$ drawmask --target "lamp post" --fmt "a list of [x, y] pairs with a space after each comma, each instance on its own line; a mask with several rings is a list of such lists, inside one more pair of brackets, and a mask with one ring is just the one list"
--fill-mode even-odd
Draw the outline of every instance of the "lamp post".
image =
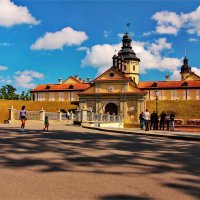
[[159, 90], [155, 90], [156, 104], [156, 112], [158, 115], [158, 100], [159, 94]]

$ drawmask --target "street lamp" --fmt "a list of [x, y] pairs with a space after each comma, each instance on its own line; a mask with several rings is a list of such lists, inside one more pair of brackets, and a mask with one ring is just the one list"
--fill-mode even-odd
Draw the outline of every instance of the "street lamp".
[[159, 90], [155, 90], [156, 104], [156, 112], [158, 115], [158, 100], [159, 94]]

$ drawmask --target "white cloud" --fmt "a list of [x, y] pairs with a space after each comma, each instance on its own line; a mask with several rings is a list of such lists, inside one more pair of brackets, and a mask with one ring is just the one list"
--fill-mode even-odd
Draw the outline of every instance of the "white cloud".
[[143, 36], [147, 37], [145, 36], [149, 36], [152, 35], [156, 33], [155, 31], [147, 31], [149, 32], [145, 32], [144, 31]]
[[80, 45], [83, 42], [88, 39], [88, 37], [85, 32], [75, 30], [70, 27], [65, 27], [67, 28], [64, 28], [60, 31], [59, 31], [52, 33], [48, 32], [42, 37], [36, 40], [36, 41], [31, 47], [32, 50], [48, 50], [63, 49], [64, 46]]
[[191, 42], [197, 42], [199, 40], [195, 38], [189, 38], [188, 41]]
[[173, 72], [171, 76], [170, 75], [170, 80], [180, 80], [181, 79], [180, 70], [177, 70], [173, 71]]
[[200, 6], [198, 6], [196, 10], [192, 12], [182, 15], [182, 16], [187, 23], [186, 25], [188, 29], [187, 32], [190, 34], [195, 34], [199, 36], [200, 36]]
[[177, 35], [177, 34], [179, 30], [183, 24], [184, 22], [180, 17], [179, 15], [174, 12], [162, 11], [160, 12], [158, 12], [153, 15], [152, 18], [153, 19], [157, 21], [156, 32], [161, 34], [165, 33], [166, 34], [172, 34]]
[[[163, 57], [161, 54], [163, 50], [167, 49], [171, 49], [172, 44], [167, 42], [165, 38], [162, 38], [151, 44], [143, 42], [135, 41], [132, 42], [132, 45], [137, 57], [141, 59], [140, 66], [140, 72], [142, 73], [146, 73], [146, 71], [152, 69], [156, 69], [162, 71], [166, 71], [164, 70], [171, 71], [171, 72], [177, 69], [182, 63], [181, 59], [170, 57]], [[104, 71], [112, 66], [112, 57], [114, 54], [115, 50], [119, 51], [121, 48], [121, 43], [112, 45], [107, 44], [101, 45], [100, 44], [93, 46], [86, 56], [82, 61], [82, 66], [91, 66], [98, 69], [98, 74], [102, 73]]]
[[98, 68], [98, 74], [99, 74], [110, 67], [111, 67], [112, 63], [112, 56], [114, 55], [115, 51], [116, 50], [120, 50], [121, 46], [121, 44], [112, 45], [106, 44], [102, 45], [98, 44], [98, 45], [93, 46], [91, 50], [87, 53], [86, 57], [82, 60], [82, 66], [87, 66], [87, 65], [91, 66], [95, 68]]
[[109, 35], [113, 32], [110, 30], [108, 31], [104, 30], [103, 33], [104, 38], [105, 37], [109, 37]]
[[5, 66], [0, 66], [0, 70], [7, 70], [9, 68]]
[[0, 26], [9, 27], [14, 26], [12, 25], [23, 24], [27, 24], [36, 25], [40, 22], [35, 19], [29, 12], [28, 8], [27, 7], [19, 6], [15, 5], [14, 3], [9, 0], [0, 0]]
[[7, 76], [6, 78], [2, 76], [0, 76], [0, 83], [5, 84], [11, 84], [12, 80], [11, 80], [10, 76]]
[[11, 44], [6, 42], [2, 42], [1, 44], [0, 42], [0, 46], [11, 46]]
[[198, 6], [196, 10], [189, 13], [182, 13], [178, 14], [174, 12], [164, 11], [159, 12], [155, 13], [152, 17], [156, 22], [157, 20], [156, 31], [159, 34], [170, 34], [177, 35], [179, 30], [184, 27], [189, 34], [193, 34], [200, 35], [200, 6]]
[[200, 68], [194, 67], [193, 66], [191, 70], [196, 74], [199, 76], [200, 76]]
[[87, 51], [85, 52], [89, 53], [90, 49], [91, 48], [85, 47], [80, 47], [76, 49], [79, 51]]
[[148, 48], [149, 51], [156, 55], [161, 54], [159, 53], [166, 49], [171, 49], [172, 45], [172, 43], [168, 43], [166, 42], [166, 38], [161, 38], [157, 40], [156, 39], [155, 43], [150, 44], [147, 48]]
[[27, 70], [23, 71], [19, 71], [15, 72], [16, 76], [14, 76], [15, 81], [15, 85], [18, 87], [27, 88], [33, 88], [37, 85], [36, 84], [32, 82], [36, 80], [34, 79], [40, 79], [44, 78], [44, 74], [31, 70]]

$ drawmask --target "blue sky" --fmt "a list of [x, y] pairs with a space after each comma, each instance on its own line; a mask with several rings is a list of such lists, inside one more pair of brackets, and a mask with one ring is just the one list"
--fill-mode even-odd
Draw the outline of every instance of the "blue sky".
[[166, 73], [170, 75], [171, 80], [180, 80], [179, 70], [186, 50], [190, 65], [195, 72], [200, 75], [200, 60], [199, 56], [200, 42], [200, 5], [199, 0], [167, 0], [163, 1], [149, 0], [138, 1], [130, 0], [118, 1], [113, 0], [107, 1], [93, 0], [87, 1], [81, 0], [77, 1], [57, 0], [0, 0], [0, 86], [10, 84], [17, 88], [19, 92], [35, 87], [37, 84], [50, 83], [57, 83], [59, 78], [65, 79], [72, 75], [78, 75], [85, 80], [88, 76], [93, 79], [112, 65], [112, 57], [116, 50], [120, 50], [122, 36], [126, 31], [126, 26], [127, 22], [131, 23], [129, 30], [132, 40], [132, 46], [137, 55], [141, 59], [140, 68], [140, 81], [157, 80], [164, 80]]

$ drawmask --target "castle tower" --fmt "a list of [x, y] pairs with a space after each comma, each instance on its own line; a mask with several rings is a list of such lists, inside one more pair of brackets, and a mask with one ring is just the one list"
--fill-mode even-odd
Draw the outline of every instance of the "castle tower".
[[139, 80], [139, 65], [140, 59], [136, 57], [136, 55], [132, 48], [131, 43], [131, 38], [128, 34], [127, 31], [123, 37], [122, 41], [122, 45], [123, 44], [120, 51], [119, 51], [118, 55], [118, 59], [119, 69], [124, 72], [125, 76], [130, 77], [138, 86]]
[[192, 73], [191, 69], [191, 65], [190, 67], [188, 63], [188, 58], [185, 56], [183, 60], [183, 65], [181, 67], [181, 73], [180, 71], [181, 76], [181, 80], [185, 80], [187, 76], [191, 74]]

